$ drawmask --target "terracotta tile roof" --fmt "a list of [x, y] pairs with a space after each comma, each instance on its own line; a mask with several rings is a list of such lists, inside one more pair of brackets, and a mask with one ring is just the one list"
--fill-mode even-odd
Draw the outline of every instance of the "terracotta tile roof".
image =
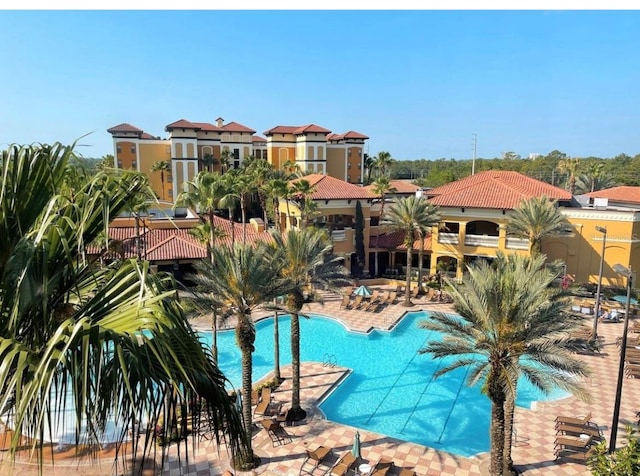
[[485, 171], [433, 189], [425, 191], [425, 196], [429, 197], [433, 204], [443, 207], [458, 207], [504, 209], [514, 209], [518, 207], [522, 199], [544, 195], [555, 200], [570, 200], [572, 197], [570, 193], [562, 189], [513, 171]]
[[289, 134], [321, 133], [329, 134], [332, 132], [329, 130], [313, 124], [301, 126], [282, 126], [280, 125], [273, 128], [264, 132], [264, 134], [268, 136], [276, 133]]
[[160, 137], [156, 136], [154, 136], [145, 132], [144, 132], [140, 135], [140, 139], [149, 140], [160, 140]]
[[[151, 246], [148, 245], [146, 251], [146, 259], [150, 261], [163, 261], [204, 258], [207, 256], [206, 247], [201, 244], [185, 230], [181, 229], [165, 229], [161, 230], [154, 230], [153, 233], [156, 243]], [[160, 239], [165, 236], [163, 240]]]
[[236, 122], [230, 122], [221, 127], [223, 130], [227, 132], [247, 132], [253, 134], [257, 131]]
[[342, 137], [346, 139], [365, 139], [363, 140], [369, 139], [369, 137], [355, 131], [349, 131], [343, 134], [342, 133]]
[[252, 135], [252, 142], [255, 143], [265, 143], [268, 141], [264, 138], [259, 136], [254, 135], [253, 137]]
[[222, 129], [210, 123], [202, 122], [193, 122], [192, 124], [196, 126], [201, 130], [203, 131], [214, 132], [218, 132], [222, 131]]
[[144, 131], [130, 124], [126, 123], [122, 123], [122, 124], [117, 125], [106, 130], [110, 133], [112, 134], [117, 133], [141, 133]]
[[323, 133], [328, 134], [332, 132], [329, 130], [314, 124], [309, 124], [300, 127], [296, 130], [295, 134], [314, 133]]
[[[391, 180], [390, 183], [391, 186], [396, 189], [396, 194], [415, 194], [416, 191], [421, 190], [421, 187], [418, 186], [407, 181], [401, 180]], [[374, 186], [375, 185], [371, 184], [364, 187], [365, 188], [375, 195], [373, 191]]]
[[196, 124], [191, 122], [184, 119], [181, 119], [177, 121], [170, 124], [165, 127], [165, 130], [168, 132], [176, 128], [189, 129], [197, 130], [201, 129]]
[[589, 197], [594, 198], [606, 198], [611, 201], [634, 204], [640, 204], [640, 187], [634, 186], [620, 186], [592, 192], [585, 194]]
[[[389, 232], [377, 236], [373, 236], [370, 238], [369, 247], [374, 248], [397, 249], [406, 250], [406, 246], [404, 244], [404, 234], [401, 232]], [[430, 235], [424, 238], [424, 251], [431, 251], [432, 236]], [[418, 250], [420, 246], [420, 240], [416, 239], [413, 244], [413, 248], [414, 252]]]
[[290, 183], [294, 183], [302, 179], [307, 180], [314, 189], [311, 198], [315, 200], [348, 199], [370, 199], [376, 196], [364, 188], [338, 179], [327, 175], [315, 174], [311, 174], [291, 181]]
[[298, 126], [282, 126], [280, 125], [273, 128], [263, 132], [263, 134], [268, 136], [276, 133], [287, 134], [293, 134], [298, 128]]
[[332, 134], [327, 135], [326, 139], [330, 141], [337, 140], [341, 140], [343, 137], [343, 135], [340, 135], [332, 133]]

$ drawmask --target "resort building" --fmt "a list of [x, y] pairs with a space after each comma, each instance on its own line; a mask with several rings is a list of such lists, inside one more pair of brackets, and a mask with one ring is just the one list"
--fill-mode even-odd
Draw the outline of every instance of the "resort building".
[[153, 190], [161, 200], [173, 201], [184, 188], [186, 182], [192, 180], [200, 170], [221, 171], [230, 168], [239, 168], [248, 156], [267, 160], [277, 168], [296, 166], [302, 171], [329, 175], [348, 182], [361, 183], [363, 178], [364, 147], [368, 136], [352, 131], [341, 134], [332, 134], [330, 130], [315, 125], [301, 126], [278, 126], [265, 132], [267, 139], [255, 135], [255, 130], [236, 122], [224, 123], [224, 119], [218, 117], [215, 124], [203, 122], [193, 122], [181, 119], [166, 126], [167, 138], [151, 135], [130, 124], [123, 123], [108, 129], [113, 138], [114, 156], [114, 167], [135, 170], [148, 176]]
[[295, 164], [303, 173], [313, 173], [327, 175], [351, 183], [362, 183], [364, 168], [364, 152], [365, 142], [369, 137], [354, 131], [349, 131], [343, 134], [334, 134], [329, 130], [314, 124], [302, 126], [277, 126], [264, 132], [267, 139], [267, 147], [268, 161], [276, 168], [280, 169], [291, 163]]

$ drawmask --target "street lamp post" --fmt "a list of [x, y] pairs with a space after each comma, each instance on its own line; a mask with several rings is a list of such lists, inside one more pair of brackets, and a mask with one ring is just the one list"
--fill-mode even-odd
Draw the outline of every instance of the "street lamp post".
[[620, 354], [620, 358], [616, 391], [615, 398], [610, 440], [609, 453], [615, 452], [621, 401], [621, 396], [624, 373], [625, 360], [626, 356], [627, 335], [630, 310], [630, 306], [632, 282], [632, 274], [630, 269], [620, 264], [615, 264], [613, 268], [615, 272], [627, 278], [627, 291], [625, 315]]
[[606, 244], [607, 231], [605, 227], [596, 226], [595, 230], [603, 234], [603, 241], [601, 254], [600, 259], [598, 281], [597, 286], [596, 297], [593, 322], [592, 333], [592, 342], [595, 342], [597, 338], [597, 329], [600, 309], [601, 287], [603, 272], [604, 258], [605, 254]]

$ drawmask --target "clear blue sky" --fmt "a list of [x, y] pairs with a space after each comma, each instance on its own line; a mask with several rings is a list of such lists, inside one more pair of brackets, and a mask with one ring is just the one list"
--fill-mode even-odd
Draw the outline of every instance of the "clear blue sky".
[[399, 12], [329, 11], [321, 12], [251, 11], [69, 12], [1, 12], [0, 44], [2, 104], [0, 110], [0, 143], [69, 142], [91, 131], [80, 150], [84, 156], [99, 157], [113, 151], [107, 128], [127, 121], [151, 134], [165, 137], [164, 126], [181, 118], [197, 122], [212, 122], [219, 116], [262, 132], [277, 125], [317, 124], [339, 133], [352, 129], [370, 136], [370, 155], [386, 149], [397, 159], [471, 158], [473, 133], [477, 134], [477, 157], [495, 157], [506, 151], [546, 154], [555, 148], [577, 157], [640, 154], [640, 12], [514, 11], [441, 11]]

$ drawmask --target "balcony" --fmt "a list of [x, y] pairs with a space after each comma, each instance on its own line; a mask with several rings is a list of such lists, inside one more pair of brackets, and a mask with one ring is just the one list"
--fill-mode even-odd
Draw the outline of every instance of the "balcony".
[[484, 247], [494, 248], [498, 248], [499, 244], [499, 236], [477, 235], [466, 235], [464, 244], [467, 246]]
[[438, 234], [438, 241], [439, 243], [448, 244], [458, 244], [459, 242], [459, 237], [457, 233], [442, 233], [442, 232]]
[[525, 250], [529, 250], [529, 239], [515, 238], [507, 237], [506, 240], [506, 249]]
[[335, 242], [340, 241], [346, 241], [347, 237], [346, 230], [333, 230], [331, 233], [332, 240]]

